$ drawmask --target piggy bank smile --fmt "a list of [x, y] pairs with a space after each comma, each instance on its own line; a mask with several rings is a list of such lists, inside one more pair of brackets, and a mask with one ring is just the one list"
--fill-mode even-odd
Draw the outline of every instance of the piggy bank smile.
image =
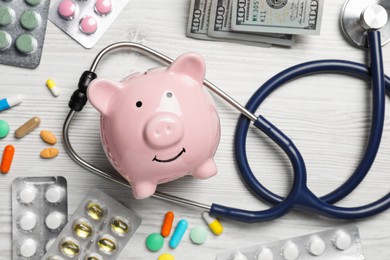
[[174, 161], [179, 158], [182, 154], [186, 152], [185, 148], [183, 147], [181, 151], [174, 157], [167, 159], [159, 159], [158, 160], [157, 155], [154, 157], [152, 161], [155, 161], [161, 163], [166, 163]]

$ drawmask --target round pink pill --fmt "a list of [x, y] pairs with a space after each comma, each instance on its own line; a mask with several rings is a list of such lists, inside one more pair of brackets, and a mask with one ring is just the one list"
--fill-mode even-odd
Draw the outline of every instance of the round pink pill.
[[97, 0], [95, 4], [95, 9], [98, 14], [102, 15], [106, 15], [110, 13], [112, 9], [112, 4], [111, 0]]
[[85, 16], [85, 17], [81, 19], [80, 23], [80, 27], [81, 31], [85, 33], [86, 34], [93, 34], [97, 29], [97, 21], [94, 17], [90, 16]]
[[74, 17], [76, 9], [76, 5], [74, 1], [72, 0], [62, 0], [62, 1], [58, 7], [58, 12], [61, 17], [66, 20], [72, 20]]

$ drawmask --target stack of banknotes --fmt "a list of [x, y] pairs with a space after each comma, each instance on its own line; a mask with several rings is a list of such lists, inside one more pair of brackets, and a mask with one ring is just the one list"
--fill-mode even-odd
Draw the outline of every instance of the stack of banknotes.
[[295, 35], [299, 34], [304, 35], [319, 35], [320, 29], [324, 0], [191, 0], [187, 30], [187, 36], [199, 39], [218, 41], [227, 41], [251, 44], [265, 47], [275, 45], [292, 46], [295, 41]]

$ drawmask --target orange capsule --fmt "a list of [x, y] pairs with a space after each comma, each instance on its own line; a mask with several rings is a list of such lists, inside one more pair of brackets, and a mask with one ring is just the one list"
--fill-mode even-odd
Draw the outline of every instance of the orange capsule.
[[7, 145], [4, 149], [1, 165], [1, 172], [4, 174], [8, 173], [11, 167], [12, 162], [14, 155], [15, 150], [14, 146], [10, 145]]
[[161, 228], [161, 235], [164, 237], [168, 237], [171, 231], [174, 218], [174, 213], [170, 211], [166, 213], [165, 216], [163, 224]]

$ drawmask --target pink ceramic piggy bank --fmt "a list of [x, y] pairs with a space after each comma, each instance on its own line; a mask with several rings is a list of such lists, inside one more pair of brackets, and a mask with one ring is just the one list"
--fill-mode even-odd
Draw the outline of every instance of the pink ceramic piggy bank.
[[219, 118], [212, 98], [203, 85], [205, 74], [205, 63], [202, 57], [193, 53], [188, 53], [179, 57], [167, 68], [159, 68], [153, 69], [143, 74], [139, 73], [130, 75], [119, 83], [104, 79], [95, 79], [88, 88], [88, 97], [90, 102], [101, 114], [101, 138], [105, 152], [111, 163], [116, 169], [131, 185], [133, 189], [133, 196], [139, 199], [151, 196], [155, 191], [158, 184], [170, 181], [189, 174], [201, 179], [209, 178], [218, 172], [213, 158], [220, 139], [220, 129]]

